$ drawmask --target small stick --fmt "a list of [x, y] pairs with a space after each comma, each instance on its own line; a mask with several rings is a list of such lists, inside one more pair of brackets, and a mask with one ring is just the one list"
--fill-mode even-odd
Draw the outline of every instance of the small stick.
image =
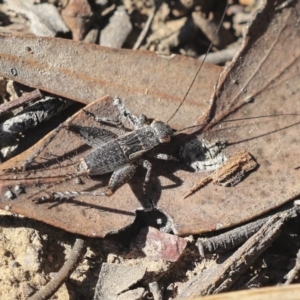
[[279, 11], [282, 10], [290, 5], [295, 1], [293, 0], [286, 0], [288, 1], [284, 1], [281, 5], [278, 5], [275, 9], [275, 11]]
[[246, 174], [255, 169], [258, 165], [249, 152], [245, 151], [240, 152], [236, 153], [230, 157], [226, 162], [213, 173], [209, 175], [204, 178], [198, 183], [191, 188], [189, 192], [184, 195], [183, 198], [184, 199], [193, 194], [198, 190], [206, 185], [212, 181], [215, 184], [223, 186], [234, 186], [240, 182]]
[[208, 53], [207, 56], [203, 55], [199, 56], [198, 59], [199, 60], [207, 59], [204, 61], [206, 62], [216, 64], [224, 64], [228, 61], [231, 61], [237, 52], [239, 48], [239, 45], [235, 46], [237, 47], [228, 48], [218, 51], [219, 52]]
[[286, 275], [286, 283], [285, 281], [284, 285], [288, 285], [292, 283], [298, 276], [299, 278], [300, 268], [300, 251], [299, 249], [297, 254], [296, 261], [294, 268]]
[[[224, 252], [232, 249], [245, 242], [263, 226], [272, 216], [265, 216], [267, 217], [262, 217], [256, 220], [228, 231], [224, 233], [208, 238], [198, 238], [196, 244], [199, 250], [200, 255], [203, 257], [207, 254]], [[294, 205], [296, 206], [284, 210], [281, 212], [286, 214], [287, 218], [293, 218], [300, 214], [300, 209], [298, 205]], [[299, 257], [299, 264], [300, 262], [300, 255]]]
[[37, 101], [31, 105], [27, 107], [21, 112], [0, 124], [0, 144], [5, 143], [16, 136], [21, 132], [34, 127], [40, 124], [40, 123], [48, 120], [60, 112], [71, 104], [71, 102], [57, 97], [49, 97], [47, 96], [43, 99]]
[[24, 95], [16, 99], [6, 103], [0, 105], [0, 116], [4, 114], [8, 111], [19, 107], [25, 103], [33, 101], [42, 98], [42, 95], [39, 89], [37, 89]]
[[200, 189], [205, 186], [212, 181], [213, 181], [213, 180], [212, 176], [207, 176], [204, 178], [199, 182], [192, 187], [189, 192], [186, 193], [183, 197], [183, 199], [185, 199], [191, 195], [193, 194]]
[[76, 268], [84, 248], [84, 240], [80, 238], [77, 238], [75, 242], [74, 246], [67, 261], [65, 262], [63, 266], [52, 280], [47, 284], [43, 287], [36, 293], [32, 296], [27, 299], [29, 300], [36, 300], [49, 299], [61, 286], [69, 277], [75, 269]]
[[156, 300], [162, 300], [163, 298], [162, 291], [159, 287], [158, 283], [156, 282], [153, 282], [149, 283], [149, 289], [153, 296], [153, 299]]
[[140, 47], [144, 40], [149, 30], [155, 15], [158, 10], [163, 2], [163, 0], [159, 0], [157, 4], [156, 5], [154, 1], [154, 6], [152, 11], [149, 16], [145, 25], [138, 38], [133, 47], [134, 50], [136, 50]]
[[184, 284], [179, 295], [177, 296], [176, 300], [181, 300], [193, 297], [219, 293], [229, 290], [232, 286], [251, 265], [270, 245], [280, 234], [282, 226], [290, 217], [295, 215], [295, 212], [299, 209], [296, 207], [293, 209], [278, 213], [269, 218], [256, 234], [255, 234], [231, 256], [223, 263], [212, 268], [204, 271]]
[[261, 228], [270, 217], [262, 218], [244, 225], [228, 231], [219, 235], [208, 238], [198, 238], [196, 244], [198, 248], [201, 257], [205, 257], [207, 254], [224, 252], [232, 249], [243, 243], [247, 240]]

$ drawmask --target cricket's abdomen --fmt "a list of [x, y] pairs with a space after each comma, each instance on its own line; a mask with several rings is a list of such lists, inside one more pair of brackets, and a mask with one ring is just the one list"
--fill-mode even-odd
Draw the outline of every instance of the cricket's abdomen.
[[94, 150], [85, 156], [85, 157], [82, 161], [79, 166], [79, 172], [85, 171], [89, 170], [89, 175], [99, 175], [111, 172], [115, 170], [128, 162], [128, 160], [125, 155], [124, 152], [119, 144], [116, 140], [111, 140], [103, 145], [99, 148]]
[[146, 126], [109, 141], [91, 152], [83, 159], [78, 168], [78, 172], [89, 172], [90, 175], [99, 175], [112, 172], [125, 165], [134, 161], [140, 157], [146, 152], [158, 145], [159, 143], [152, 128], [150, 126]]

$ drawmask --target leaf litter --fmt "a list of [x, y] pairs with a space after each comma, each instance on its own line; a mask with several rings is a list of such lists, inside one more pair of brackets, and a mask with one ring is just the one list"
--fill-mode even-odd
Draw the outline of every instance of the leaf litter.
[[[186, 210], [186, 202], [183, 207], [181, 202], [178, 206], [174, 192], [181, 196], [185, 194], [180, 191], [181, 188], [187, 188], [193, 184], [197, 175], [197, 179], [202, 175], [190, 173], [185, 171], [177, 170], [176, 166], [172, 166], [171, 171], [167, 169], [168, 163], [162, 165], [166, 168], [166, 172], [161, 174], [161, 170], [154, 169], [152, 188], [152, 193], [151, 195], [154, 200], [153, 193], [157, 199], [157, 207], [165, 211], [172, 220], [176, 226], [173, 230], [180, 234], [186, 234], [192, 232], [196, 227], [197, 232], [213, 230], [225, 226], [232, 226], [252, 218], [278, 206], [283, 203], [297, 196], [297, 188], [293, 184], [297, 179], [297, 170], [290, 169], [291, 165], [288, 163], [293, 163], [297, 162], [295, 156], [292, 157], [292, 161], [285, 159], [288, 154], [293, 155], [295, 152], [295, 145], [289, 141], [295, 139], [291, 132], [291, 128], [297, 125], [297, 120], [289, 123], [286, 117], [287, 114], [293, 115], [295, 120], [297, 117], [294, 106], [292, 112], [286, 111], [282, 114], [279, 108], [285, 107], [283, 105], [276, 107], [277, 104], [275, 100], [271, 101], [272, 105], [269, 104], [269, 95], [265, 96], [265, 91], [270, 90], [274, 92], [275, 87], [282, 86], [289, 79], [292, 83], [297, 77], [297, 69], [294, 74], [286, 74], [294, 71], [293, 69], [288, 72], [284, 72], [284, 68], [290, 68], [293, 62], [297, 62], [297, 53], [288, 57], [291, 59], [277, 72], [271, 69], [271, 72], [274, 76], [274, 82], [268, 78], [264, 80], [262, 76], [266, 73], [259, 74], [260, 70], [264, 68], [266, 64], [263, 59], [258, 60], [253, 57], [249, 56], [249, 51], [245, 57], [241, 52], [244, 62], [248, 56], [252, 67], [255, 61], [260, 61], [259, 68], [254, 68], [258, 73], [258, 78], [255, 83], [250, 82], [248, 86], [243, 85], [243, 64], [237, 63], [238, 76], [230, 73], [228, 81], [223, 83], [221, 77], [220, 84], [225, 91], [222, 93], [217, 92], [216, 105], [212, 107], [217, 109], [215, 113], [212, 109], [212, 115], [216, 115], [209, 124], [203, 131], [204, 133], [201, 137], [208, 139], [212, 136], [216, 135], [225, 138], [229, 141], [229, 147], [225, 150], [234, 154], [235, 148], [240, 149], [241, 145], [248, 150], [253, 155], [260, 165], [259, 169], [235, 187], [234, 196], [231, 188], [230, 190], [217, 191], [217, 187], [206, 186], [201, 192], [207, 188], [207, 192], [203, 195], [195, 194], [194, 199], [198, 208], [195, 212], [190, 206], [193, 201], [189, 202], [189, 211]], [[291, 34], [291, 28], [294, 24], [289, 24], [289, 20], [296, 16], [289, 17], [284, 10], [283, 15], [287, 18], [283, 22], [280, 38], [288, 38]], [[175, 174], [171, 179], [175, 180], [175, 187], [169, 189], [174, 195], [168, 197], [164, 196], [168, 191], [167, 189], [155, 190], [155, 185], [163, 187], [171, 184], [167, 174]], [[244, 199], [249, 199], [254, 203], [242, 202], [247, 204], [247, 211], [243, 212], [234, 210], [236, 203], [240, 203]], [[128, 186], [123, 186], [121, 194], [127, 189], [131, 192], [138, 191], [138, 181], [135, 189], [135, 180]], [[188, 211], [188, 222], [192, 225], [187, 225], [181, 221], [181, 216], [173, 218], [175, 212], [179, 212], [183, 214], [183, 218], [187, 217], [184, 213]], [[256, 172], [261, 172], [262, 166], [266, 167], [268, 177], [264, 173], [260, 173], [257, 178], [249, 183], [250, 176], [256, 176]], [[252, 45], [251, 36], [256, 41], [255, 35], [250, 35], [249, 44], [256, 49], [265, 49], [258, 43]], [[234, 112], [227, 118], [225, 123], [219, 121], [225, 116], [228, 111], [234, 111], [235, 106], [240, 109]], [[115, 210], [115, 205], [125, 201], [112, 198], [109, 198], [110, 205], [114, 205]], [[293, 86], [288, 85], [291, 94], [288, 101], [293, 101], [292, 96], [298, 92], [293, 90]], [[263, 101], [261, 94], [251, 91], [251, 83], [258, 91], [262, 90], [264, 94]], [[285, 141], [286, 148], [282, 147], [280, 141], [283, 137], [291, 139]], [[240, 100], [234, 97], [229, 98], [230, 93], [239, 95], [242, 89]], [[244, 98], [254, 100], [254, 103], [249, 103], [243, 106]], [[276, 50], [276, 39], [269, 38], [273, 41], [271, 48]], [[196, 221], [190, 215], [191, 212], [198, 214]], [[265, 193], [259, 196], [258, 201], [254, 202], [257, 198], [257, 194], [252, 194], [255, 192]], [[269, 137], [270, 135], [278, 133], [282, 133], [280, 137]], [[283, 102], [286, 96], [283, 90], [280, 95]], [[264, 55], [264, 56], [259, 53], [259, 57], [267, 57], [271, 56], [272, 52]], [[230, 83], [234, 86], [233, 91], [226, 87]], [[19, 163], [26, 157], [25, 155], [17, 158]], [[259, 133], [264, 129], [262, 137], [257, 137], [257, 132]], [[136, 109], [131, 109], [137, 114], [140, 112], [138, 106]], [[264, 152], [269, 146], [273, 152]], [[70, 138], [63, 132], [62, 138]], [[220, 199], [222, 205], [219, 205], [215, 199]], [[62, 203], [57, 206], [62, 207], [69, 203]], [[65, 211], [68, 212], [74, 210], [74, 206]], [[280, 22], [276, 24], [276, 29], [280, 28]], [[135, 193], [135, 198], [139, 199], [138, 192]], [[155, 116], [155, 113], [146, 114], [149, 116]], [[176, 176], [183, 181], [184, 185], [176, 178]], [[231, 200], [235, 206], [230, 208]], [[288, 186], [282, 184], [288, 180]], [[272, 68], [275, 64], [271, 61], [270, 64]], [[159, 181], [155, 180], [157, 174], [159, 177]], [[211, 212], [208, 204], [214, 209]], [[201, 199], [205, 199], [205, 203], [201, 203]], [[267, 161], [260, 158], [268, 157]], [[297, 42], [297, 35], [293, 41]], [[245, 77], [248, 75], [245, 68]], [[112, 112], [106, 113], [109, 117]], [[44, 168], [45, 175], [49, 176]], [[271, 202], [274, 197], [276, 202]], [[43, 203], [36, 206], [42, 207]], [[223, 208], [228, 208], [225, 213]], [[252, 78], [251, 74], [246, 78]], [[226, 96], [222, 101], [222, 95]], [[67, 151], [60, 153], [64, 155]], [[13, 166], [14, 160], [10, 162]], [[281, 113], [280, 118], [277, 112]], [[231, 98], [234, 102], [229, 102]], [[288, 130], [288, 134], [283, 132]], [[278, 191], [280, 191], [280, 195], [278, 197]], [[246, 207], [243, 203], [241, 207]], [[103, 209], [108, 209], [104, 205]], [[198, 220], [202, 220], [200, 225]], [[213, 204], [207, 203], [214, 201]], [[218, 215], [218, 211], [223, 211], [219, 214]], [[260, 24], [256, 25], [261, 28]], [[162, 100], [163, 104], [167, 103]], [[279, 56], [274, 54], [276, 58]], [[234, 68], [230, 72], [234, 72]], [[274, 148], [270, 146], [274, 144]], [[276, 162], [277, 159], [281, 163]], [[139, 207], [142, 203], [138, 203]], [[256, 141], [261, 138], [261, 141]], [[52, 152], [50, 147], [49, 152]], [[255, 190], [252, 189], [255, 185]], [[52, 207], [47, 212], [48, 214]], [[130, 107], [130, 100], [128, 102]], [[190, 126], [190, 119], [188, 124]], [[189, 174], [184, 176], [185, 173]], [[100, 185], [102, 184], [100, 179]]]

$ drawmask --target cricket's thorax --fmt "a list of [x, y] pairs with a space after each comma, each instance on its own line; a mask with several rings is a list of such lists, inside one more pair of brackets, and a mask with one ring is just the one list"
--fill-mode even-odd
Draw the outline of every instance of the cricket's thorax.
[[[157, 137], [153, 128], [149, 126], [146, 126], [136, 130], [134, 135], [136, 136], [137, 140], [137, 145], [138, 143], [141, 147], [140, 151], [141, 150], [143, 150], [147, 151], [158, 145], [160, 143], [158, 137]], [[122, 139], [123, 139], [123, 137], [119, 138]], [[134, 146], [136, 145], [135, 143]]]

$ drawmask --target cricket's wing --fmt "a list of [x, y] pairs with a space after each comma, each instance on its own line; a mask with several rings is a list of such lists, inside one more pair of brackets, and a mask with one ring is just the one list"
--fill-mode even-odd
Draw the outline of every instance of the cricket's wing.
[[110, 141], [117, 138], [116, 134], [108, 130], [101, 128], [102, 129], [95, 127], [85, 127], [77, 125], [72, 124], [68, 126], [69, 130], [79, 135], [85, 142], [85, 143], [94, 148], [98, 148], [100, 147], [109, 141]]
[[81, 170], [89, 170], [89, 175], [99, 175], [111, 172], [123, 166], [129, 162], [123, 150], [120, 146], [118, 142], [114, 139], [106, 143], [100, 147], [92, 151], [86, 155], [81, 163]]

